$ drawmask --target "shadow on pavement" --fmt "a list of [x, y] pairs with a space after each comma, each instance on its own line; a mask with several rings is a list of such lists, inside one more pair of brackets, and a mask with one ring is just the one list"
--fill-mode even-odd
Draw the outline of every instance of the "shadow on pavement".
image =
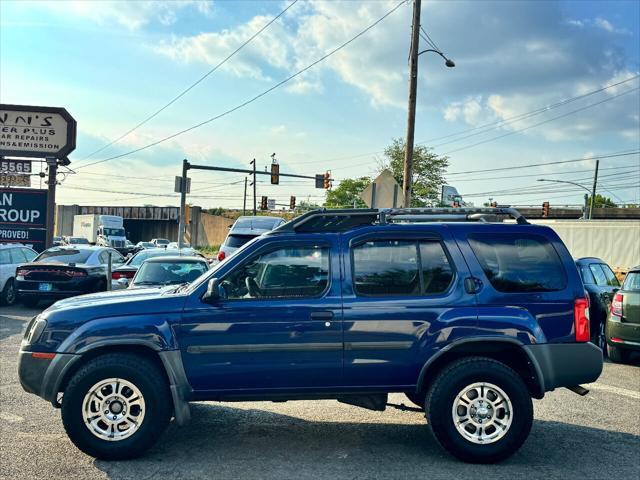
[[21, 334], [26, 325], [26, 321], [16, 319], [0, 314], [0, 340], [3, 340], [13, 335]]
[[109, 479], [144, 478], [232, 478], [237, 479], [258, 478], [386, 478], [510, 478], [530, 477], [535, 467], [535, 478], [606, 478], [614, 465], [617, 478], [636, 478], [639, 468], [640, 436], [549, 421], [536, 421], [528, 441], [516, 455], [499, 465], [472, 465], [459, 462], [444, 452], [430, 434], [426, 425], [418, 425], [391, 423], [316, 422], [256, 409], [246, 410], [214, 404], [193, 404], [192, 409], [193, 419], [191, 425], [183, 429], [172, 425], [157, 445], [143, 458], [126, 462], [95, 461], [95, 466], [107, 474]]

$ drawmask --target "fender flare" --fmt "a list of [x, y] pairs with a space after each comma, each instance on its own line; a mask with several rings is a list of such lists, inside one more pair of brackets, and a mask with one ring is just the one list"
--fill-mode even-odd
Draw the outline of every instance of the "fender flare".
[[499, 342], [518, 347], [524, 354], [533, 367], [535, 374], [535, 381], [541, 395], [544, 395], [545, 387], [544, 376], [540, 365], [538, 361], [525, 346], [524, 343], [514, 338], [498, 336], [484, 336], [480, 337], [472, 337], [456, 340], [446, 345], [428, 359], [421, 369], [418, 379], [417, 386], [417, 390], [421, 389], [428, 371], [437, 359], [463, 345], [476, 343]]
[[189, 384], [183, 364], [180, 350], [163, 350], [155, 343], [139, 339], [103, 339], [90, 344], [86, 345], [75, 354], [60, 354], [55, 356], [60, 358], [60, 362], [53, 361], [46, 373], [43, 381], [42, 396], [57, 405], [57, 399], [55, 398], [63, 380], [75, 365], [83, 359], [85, 355], [98, 349], [111, 346], [116, 347], [143, 347], [157, 353], [169, 382], [169, 386], [174, 406], [174, 414], [177, 425], [182, 426], [188, 424], [191, 418], [189, 405], [188, 401], [193, 390]]

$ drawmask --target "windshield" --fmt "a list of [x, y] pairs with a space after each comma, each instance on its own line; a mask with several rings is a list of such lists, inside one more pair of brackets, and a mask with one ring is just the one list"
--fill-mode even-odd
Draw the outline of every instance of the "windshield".
[[208, 270], [208, 265], [204, 262], [199, 262], [187, 261], [183, 262], [171, 261], [164, 262], [156, 261], [151, 261], [143, 264], [134, 278], [133, 285], [164, 285], [189, 283], [195, 280]]
[[625, 277], [624, 283], [623, 290], [628, 291], [640, 291], [640, 272], [631, 272]]
[[155, 242], [156, 245], [168, 245], [170, 243], [169, 240], [165, 239], [156, 239]]
[[48, 261], [66, 263], [73, 263], [80, 264], [86, 262], [93, 252], [92, 250], [61, 249], [53, 248], [43, 252], [33, 261], [37, 262]]
[[125, 230], [122, 228], [113, 228], [103, 227], [103, 229], [104, 235], [108, 236], [123, 237], [125, 236]]
[[86, 238], [76, 237], [71, 237], [68, 239], [68, 243], [73, 244], [89, 244], [88, 240]]
[[237, 220], [233, 227], [234, 228], [250, 228], [255, 229], [268, 230], [273, 229], [276, 224], [282, 223], [282, 220], [278, 218], [270, 218], [252, 217], [247, 218], [241, 218]]

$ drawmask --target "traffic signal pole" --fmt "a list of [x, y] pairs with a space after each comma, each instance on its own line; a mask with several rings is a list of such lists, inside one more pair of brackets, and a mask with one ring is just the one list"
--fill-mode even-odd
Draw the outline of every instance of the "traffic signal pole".
[[596, 160], [596, 162], [594, 178], [592, 191], [591, 200], [589, 211], [589, 219], [590, 221], [593, 217], [593, 211], [595, 207], [595, 201], [597, 185], [598, 174], [599, 166], [599, 160]]
[[180, 211], [178, 231], [178, 248], [182, 249], [184, 245], [185, 218], [186, 214], [185, 210], [186, 208], [187, 172], [190, 167], [190, 165], [187, 159], [183, 159], [182, 174], [180, 184]]

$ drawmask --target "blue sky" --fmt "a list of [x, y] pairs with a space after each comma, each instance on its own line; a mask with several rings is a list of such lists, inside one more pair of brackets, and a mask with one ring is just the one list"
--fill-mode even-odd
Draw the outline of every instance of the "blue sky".
[[[59, 203], [134, 205], [144, 204], [177, 205], [177, 198], [154, 196], [167, 193], [184, 157], [195, 163], [241, 167], [255, 157], [263, 168], [274, 151], [284, 171], [311, 175], [331, 169], [336, 180], [376, 173], [380, 152], [395, 137], [404, 137], [406, 125], [407, 61], [411, 16], [411, 4], [403, 5], [365, 35], [298, 78], [238, 111], [155, 147], [115, 160], [84, 168], [89, 163], [133, 150], [214, 116], [249, 99], [312, 62], [361, 31], [395, 6], [399, 1], [300, 1], [236, 56], [157, 117], [112, 146], [87, 159], [87, 155], [124, 133], [195, 81], [283, 9], [289, 2], [216, 1], [20, 2], [0, 1], [0, 100], [5, 103], [65, 106], [78, 121], [78, 149], [70, 156], [78, 174], [66, 176], [59, 191]], [[416, 139], [451, 157], [448, 182], [478, 205], [490, 198], [513, 204], [579, 204], [583, 193], [579, 188], [537, 183], [537, 178], [572, 180], [589, 186], [594, 160], [531, 168], [525, 165], [639, 150], [640, 144], [640, 99], [638, 95], [640, 64], [640, 2], [425, 1], [421, 25], [457, 65], [447, 70], [438, 56], [421, 55]], [[640, 156], [628, 155], [601, 160], [602, 193], [619, 201], [640, 202]], [[243, 174], [193, 173], [193, 203], [208, 207], [241, 207]], [[260, 183], [258, 193], [288, 204], [289, 195], [320, 202], [324, 193], [303, 180], [276, 186]], [[621, 81], [618, 86], [518, 121], [487, 130], [467, 130], [508, 119]], [[461, 175], [455, 173], [503, 167], [511, 170]], [[460, 131], [468, 133], [437, 140]]]

